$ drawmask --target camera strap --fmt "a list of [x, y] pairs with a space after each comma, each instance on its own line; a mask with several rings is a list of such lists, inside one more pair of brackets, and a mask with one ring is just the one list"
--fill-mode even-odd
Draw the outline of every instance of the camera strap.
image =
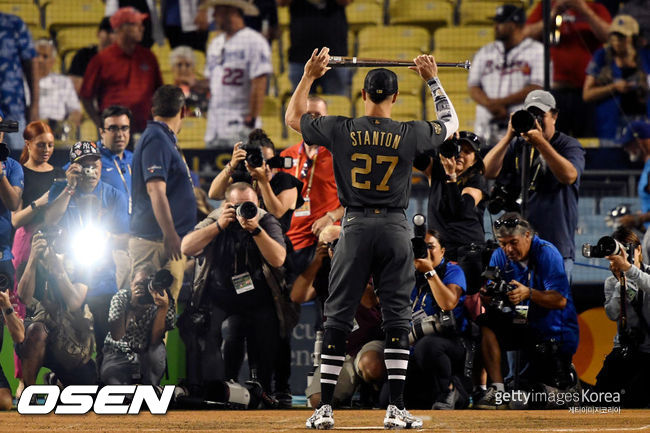
[[[320, 150], [319, 146], [312, 160], [311, 167], [311, 171], [307, 186], [307, 190], [304, 198], [307, 203], [309, 200], [310, 194], [313, 182], [313, 179], [315, 171], [317, 159]], [[299, 179], [300, 171], [302, 168], [302, 164], [300, 164], [300, 157], [303, 152], [305, 144], [303, 141], [298, 153], [298, 164], [296, 164], [295, 175], [296, 178]], [[308, 161], [309, 158], [305, 150], [305, 157]]]

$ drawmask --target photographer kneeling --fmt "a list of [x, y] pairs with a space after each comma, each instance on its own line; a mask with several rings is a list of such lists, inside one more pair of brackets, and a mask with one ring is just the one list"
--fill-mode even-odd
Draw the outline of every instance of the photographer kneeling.
[[408, 406], [448, 410], [464, 407], [467, 402], [467, 394], [460, 383], [451, 376], [462, 376], [465, 360], [465, 349], [460, 339], [460, 334], [467, 325], [463, 309], [466, 286], [465, 275], [459, 266], [444, 259], [445, 249], [438, 232], [430, 230], [425, 234], [426, 256], [415, 259], [416, 277], [416, 286], [411, 294], [413, 325], [409, 339], [414, 348], [411, 355], [414, 362], [409, 364], [405, 394], [406, 401]]
[[54, 230], [40, 231], [33, 236], [30, 255], [17, 289], [20, 299], [26, 306], [25, 329], [25, 339], [16, 345], [16, 351], [22, 362], [23, 376], [25, 387], [35, 384], [38, 372], [42, 366], [49, 368], [63, 385], [82, 384], [86, 385], [95, 384], [97, 379], [95, 363], [91, 357], [95, 349], [95, 343], [93, 329], [93, 318], [86, 302], [88, 286], [78, 281], [74, 272], [69, 272], [71, 267], [80, 268], [84, 263], [73, 263], [68, 260], [64, 263], [64, 256], [56, 251], [60, 233]]
[[[604, 285], [605, 303], [605, 311], [610, 320], [618, 322], [618, 331], [614, 341], [614, 349], [606, 358], [603, 366], [597, 377], [596, 390], [600, 392], [621, 392], [623, 407], [644, 408], [650, 403], [650, 397], [647, 391], [650, 384], [650, 374], [647, 367], [650, 363], [650, 283], [650, 267], [642, 263], [641, 245], [637, 236], [629, 229], [619, 228], [611, 236], [622, 245], [631, 248], [620, 248], [619, 253], [608, 256], [610, 267], [614, 275], [607, 278]], [[620, 277], [624, 277], [626, 282], [625, 315], [621, 315], [621, 288]], [[629, 253], [633, 253], [633, 261], [629, 260]], [[625, 321], [620, 320], [625, 316]]]
[[238, 182], [228, 186], [222, 206], [213, 212], [184, 237], [181, 247], [183, 253], [189, 256], [197, 256], [197, 268], [195, 274], [193, 299], [198, 301], [199, 309], [209, 310], [202, 334], [197, 336], [203, 348], [200, 363], [195, 369], [188, 367], [197, 377], [188, 377], [189, 386], [194, 386], [196, 381], [200, 382], [224, 380], [224, 363], [232, 361], [222, 358], [220, 346], [222, 339], [222, 324], [230, 316], [239, 316], [246, 324], [246, 336], [251, 373], [256, 368], [259, 382], [268, 394], [270, 390], [273, 363], [268, 361], [274, 359], [278, 332], [278, 319], [269, 281], [273, 268], [280, 268], [285, 263], [286, 251], [280, 224], [272, 215], [258, 208], [258, 197], [249, 183]]
[[173, 297], [169, 294], [169, 287], [173, 282], [173, 277], [170, 272], [164, 269], [153, 274], [153, 267], [145, 267], [136, 271], [130, 289], [119, 290], [112, 298], [108, 317], [110, 331], [105, 340], [103, 351], [104, 357], [100, 370], [100, 380], [103, 384], [112, 385], [146, 384], [159, 385], [166, 366], [166, 351], [163, 339], [166, 332], [173, 329], [176, 311]]
[[480, 291], [487, 311], [477, 319], [482, 331], [482, 349], [484, 364], [492, 383], [488, 390], [474, 407], [481, 409], [496, 409], [498, 400], [497, 392], [504, 392], [503, 376], [501, 369], [501, 350], [522, 350], [522, 354], [530, 364], [525, 374], [529, 384], [534, 385], [541, 383], [559, 389], [565, 389], [572, 384], [571, 369], [571, 360], [578, 343], [578, 332], [577, 317], [562, 257], [555, 246], [535, 235], [529, 222], [516, 213], [506, 213], [494, 223], [494, 231], [500, 246], [493, 254], [490, 262], [489, 283]]

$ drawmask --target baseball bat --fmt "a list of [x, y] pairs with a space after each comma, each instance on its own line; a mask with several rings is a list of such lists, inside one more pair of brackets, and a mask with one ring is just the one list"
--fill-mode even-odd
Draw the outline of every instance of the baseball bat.
[[[407, 61], [383, 59], [377, 59], [353, 57], [331, 56], [329, 61], [328, 66], [333, 67], [406, 67], [415, 65], [413, 61]], [[471, 66], [470, 60], [465, 60], [467, 61], [455, 63], [447, 62], [436, 62], [438, 67], [454, 67], [469, 70]]]

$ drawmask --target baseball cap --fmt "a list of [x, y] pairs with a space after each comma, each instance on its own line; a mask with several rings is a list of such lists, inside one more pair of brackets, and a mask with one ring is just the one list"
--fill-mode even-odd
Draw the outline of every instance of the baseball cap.
[[113, 28], [111, 25], [110, 18], [112, 17], [105, 16], [101, 21], [98, 28], [99, 31], [105, 31], [109, 33], [113, 33]]
[[253, 0], [209, 0], [203, 4], [202, 7], [219, 6], [229, 6], [237, 8], [241, 10], [244, 15], [249, 16], [259, 16], [259, 11], [258, 7], [254, 4]]
[[117, 29], [124, 24], [129, 23], [139, 24], [148, 17], [148, 14], [139, 12], [139, 11], [132, 7], [124, 7], [117, 10], [110, 18], [110, 23], [113, 29]]
[[481, 141], [479, 137], [475, 134], [471, 132], [467, 131], [460, 131], [458, 140], [459, 142], [468, 143], [474, 151], [474, 152], [478, 153], [481, 145]]
[[70, 151], [70, 163], [76, 163], [86, 157], [96, 157], [98, 160], [101, 156], [99, 149], [95, 143], [91, 141], [79, 141], [73, 145]]
[[623, 130], [623, 134], [618, 143], [624, 145], [636, 139], [646, 139], [650, 138], [650, 123], [642, 121], [633, 121]]
[[619, 33], [625, 36], [633, 36], [639, 34], [639, 25], [637, 21], [632, 16], [628, 15], [617, 15], [612, 21], [609, 30], [609, 34], [615, 33]]
[[536, 107], [540, 109], [544, 112], [547, 112], [552, 109], [556, 109], [556, 103], [555, 99], [551, 93], [547, 91], [541, 90], [532, 90], [526, 97], [524, 103], [524, 109], [528, 110], [528, 108], [532, 107]]
[[495, 16], [491, 17], [492, 20], [498, 23], [513, 22], [519, 24], [524, 24], [526, 19], [525, 10], [514, 5], [510, 4], [505, 4], [497, 7]]
[[398, 89], [398, 81], [397, 76], [394, 72], [384, 68], [379, 68], [369, 71], [364, 80], [364, 90], [370, 94], [381, 95], [391, 95], [397, 93]]

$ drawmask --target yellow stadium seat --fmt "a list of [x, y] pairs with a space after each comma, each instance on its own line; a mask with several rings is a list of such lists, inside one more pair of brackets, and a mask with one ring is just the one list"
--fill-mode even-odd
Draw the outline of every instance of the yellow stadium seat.
[[[460, 122], [459, 130], [463, 130], [472, 131], [474, 128], [476, 104], [469, 96], [466, 92], [462, 93], [447, 93], [459, 118], [459, 124]], [[434, 120], [437, 118], [433, 104], [433, 100], [430, 96], [425, 99], [426, 113], [426, 120]]]
[[0, 3], [0, 12], [2, 12], [19, 16], [25, 23], [28, 27], [42, 27], [41, 17], [39, 8], [34, 3], [18, 2], [13, 2], [9, 3]]
[[471, 48], [477, 50], [483, 46], [494, 41], [494, 31], [493, 27], [483, 26], [461, 26], [457, 27], [451, 27], [438, 29], [434, 34], [434, 49], [444, 49]]
[[367, 26], [372, 26], [381, 25], [383, 22], [383, 7], [376, 3], [362, 3], [354, 2], [346, 7], [346, 14], [349, 27], [352, 31], [357, 31]]
[[390, 4], [390, 24], [411, 24], [420, 25], [431, 30], [439, 27], [451, 25], [453, 22], [453, 7], [451, 3], [445, 1], [435, 0], [396, 0]]
[[262, 124], [262, 128], [269, 137], [276, 147], [280, 147], [283, 141], [282, 136], [284, 124], [279, 118], [279, 114], [276, 114], [272, 116], [268, 116], [262, 115], [261, 118]]
[[357, 53], [356, 35], [352, 30], [348, 30], [348, 56], [353, 56]]
[[281, 101], [277, 98], [269, 96], [265, 96], [264, 102], [261, 113], [262, 117], [270, 117], [274, 116], [279, 119], [282, 111], [281, 106]]
[[[171, 49], [168, 43], [161, 46], [157, 44], [152, 45], [151, 50], [155, 55], [158, 61], [161, 72], [166, 72], [171, 71], [170, 57]], [[200, 72], [203, 73], [202, 69]]]
[[468, 87], [467, 84], [468, 75], [467, 71], [460, 69], [445, 68], [441, 68], [438, 75], [443, 87], [447, 93], [462, 93], [467, 92]]
[[467, 60], [472, 60], [478, 49], [470, 48], [457, 48], [453, 49], [449, 48], [447, 49], [438, 49], [434, 50], [435, 58], [437, 62], [463, 62]]
[[84, 27], [75, 27], [63, 28], [58, 31], [56, 35], [56, 40], [59, 53], [63, 55], [72, 50], [76, 50], [93, 44], [97, 38], [97, 25]]
[[[396, 73], [398, 80], [399, 93], [402, 95], [421, 95], [424, 82], [416, 72], [405, 68], [388, 68]], [[352, 95], [355, 97], [360, 94], [364, 84], [365, 76], [370, 69], [360, 68], [354, 76], [352, 83]]]
[[338, 95], [319, 95], [327, 104], [328, 115], [351, 116], [352, 114], [352, 105], [349, 97]]
[[491, 19], [495, 14], [498, 7], [504, 4], [514, 4], [520, 7], [524, 7], [524, 3], [519, 0], [500, 0], [496, 1], [484, 0], [463, 0], [460, 5], [460, 25], [492, 24], [493, 23]]
[[400, 25], [398, 26], [387, 26], [367, 27], [361, 30], [358, 35], [358, 45], [360, 50], [376, 50], [384, 48], [391, 48], [411, 49], [418, 50], [423, 53], [430, 51], [430, 36], [427, 30], [421, 27], [415, 26]]
[[206, 128], [206, 119], [202, 117], [187, 117], [183, 119], [182, 128], [178, 136], [178, 144], [181, 149], [201, 149], [205, 148], [204, 136]]
[[[402, 121], [422, 120], [423, 116], [423, 109], [421, 96], [405, 95], [400, 94], [392, 108], [391, 118], [395, 120]], [[363, 98], [357, 98], [355, 105], [356, 112], [355, 116], [360, 117], [365, 115]]]
[[291, 128], [287, 126], [285, 129], [287, 137], [284, 140], [284, 147], [289, 147], [298, 143], [302, 141], [302, 136]]
[[405, 48], [404, 49], [396, 48], [379, 48], [381, 49], [363, 50], [359, 50], [358, 57], [363, 58], [372, 58], [394, 60], [406, 61], [410, 61], [422, 53], [417, 50]]
[[161, 73], [163, 79], [163, 83], [166, 84], [174, 84], [173, 72], [171, 71], [165, 71]]
[[48, 31], [39, 26], [40, 27], [29, 27], [29, 31], [31, 34], [33, 40], [35, 41], [39, 39], [48, 39], [52, 38]]
[[278, 24], [281, 30], [282, 29], [287, 29], [289, 26], [290, 22], [290, 18], [289, 7], [287, 6], [282, 6], [284, 7], [279, 7], [277, 8], [278, 18]]
[[201, 77], [203, 77], [204, 70], [205, 68], [205, 64], [206, 58], [204, 53], [200, 51], [196, 50], [192, 50], [195, 56], [196, 61], [195, 68], [196, 73]]
[[62, 27], [77, 26], [85, 26], [98, 25], [104, 16], [105, 6], [101, 0], [50, 0], [45, 6], [45, 27], [51, 31], [56, 31]]
[[277, 75], [275, 80], [276, 86], [276, 92], [278, 97], [282, 100], [289, 96], [293, 91], [293, 87], [289, 79], [288, 72], [284, 72], [284, 73]]

